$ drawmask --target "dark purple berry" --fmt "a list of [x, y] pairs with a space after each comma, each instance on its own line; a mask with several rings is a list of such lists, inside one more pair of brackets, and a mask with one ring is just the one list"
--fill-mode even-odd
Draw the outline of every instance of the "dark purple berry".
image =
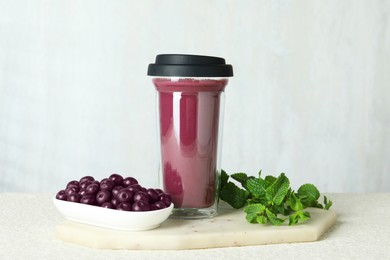
[[155, 189], [155, 190], [157, 193], [159, 195], [164, 193], [164, 191], [160, 189]]
[[110, 202], [106, 202], [101, 205], [102, 208], [106, 208], [115, 209], [115, 206]]
[[67, 196], [68, 196], [73, 193], [78, 193], [78, 188], [77, 188], [73, 186], [71, 186], [71, 187], [66, 189], [65, 192]]
[[69, 186], [74, 186], [79, 187], [79, 182], [77, 180], [73, 180], [69, 182], [68, 183], [66, 187], [67, 188], [71, 187]]
[[126, 202], [131, 203], [133, 200], [133, 193], [129, 190], [125, 188], [121, 189], [117, 194], [116, 199], [120, 202]]
[[134, 184], [129, 186], [126, 188], [134, 193], [139, 192], [137, 191], [141, 191], [142, 187], [142, 186], [138, 184]]
[[123, 177], [121, 175], [117, 174], [113, 173], [115, 174], [111, 174], [109, 177], [109, 179], [113, 181], [115, 184], [116, 185], [122, 185], [123, 181]]
[[159, 195], [156, 190], [152, 189], [148, 189], [147, 192], [148, 196], [149, 195], [151, 202], [155, 202], [159, 200]]
[[150, 204], [150, 211], [158, 210], [159, 208], [154, 204]]
[[140, 200], [135, 202], [134, 203], [132, 206], [132, 210], [135, 211], [148, 211], [150, 210], [150, 206], [149, 203], [148, 203], [144, 201]]
[[123, 202], [119, 204], [116, 209], [119, 210], [126, 211], [130, 211], [132, 210], [132, 206], [131, 204], [126, 202]]
[[67, 201], [74, 202], [78, 203], [79, 201], [80, 203], [81, 195], [77, 193], [72, 193], [67, 197]]
[[171, 197], [167, 194], [161, 194], [159, 200], [160, 198], [160, 202], [161, 200], [167, 207], [170, 206], [171, 202], [172, 202]]
[[167, 207], [167, 206], [164, 202], [160, 201], [158, 201], [153, 204], [153, 205], [157, 207], [157, 209], [162, 209]]
[[138, 182], [135, 178], [131, 177], [127, 177], [123, 179], [123, 186], [127, 187], [135, 184], [138, 184]]
[[113, 198], [112, 197], [111, 202], [114, 206], [115, 207], [117, 207], [120, 203], [118, 199], [117, 198]]
[[80, 189], [78, 193], [79, 195], [83, 196], [87, 194], [87, 193], [86, 189]]
[[100, 186], [100, 182], [96, 180], [95, 179], [92, 183], [92, 184], [96, 184], [96, 185]]
[[92, 205], [96, 205], [96, 197], [93, 195], [84, 195], [82, 198], [81, 196], [80, 203], [85, 204]]
[[56, 195], [56, 199], [63, 200], [67, 200], [67, 196], [65, 192], [65, 190], [60, 190]]
[[93, 182], [95, 180], [94, 177], [90, 176], [85, 176], [81, 178], [79, 182], [82, 183], [80, 182], [86, 181]]
[[113, 196], [116, 197], [116, 196], [121, 189], [123, 189], [123, 187], [121, 186], [116, 186], [111, 190], [113, 191], [111, 191]]
[[79, 188], [82, 189], [87, 189], [85, 188], [93, 182], [89, 180], [83, 180], [85, 181], [81, 181], [79, 185]]
[[98, 205], [102, 205], [107, 202], [110, 202], [112, 197], [111, 193], [107, 190], [102, 190], [98, 192], [96, 196], [96, 201]]
[[93, 183], [89, 184], [86, 188], [86, 193], [92, 195], [96, 195], [99, 190], [99, 185], [95, 184], [96, 183]]
[[115, 184], [112, 180], [108, 179], [103, 179], [100, 183], [100, 189], [103, 190], [107, 190], [111, 191], [115, 186]]
[[72, 189], [77, 192], [79, 192], [80, 188], [79, 189], [79, 185], [72, 184], [68, 185], [67, 186], [66, 191], [68, 189]]
[[148, 194], [142, 191], [138, 191], [138, 192], [134, 194], [133, 199], [134, 201], [138, 201], [142, 200], [148, 203], [150, 202], [150, 198]]

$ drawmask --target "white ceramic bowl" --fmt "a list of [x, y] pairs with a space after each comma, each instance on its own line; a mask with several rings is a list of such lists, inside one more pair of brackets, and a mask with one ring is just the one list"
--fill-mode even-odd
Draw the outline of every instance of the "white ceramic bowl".
[[65, 201], [56, 199], [54, 195], [53, 200], [54, 204], [57, 209], [65, 218], [73, 221], [96, 226], [120, 230], [132, 231], [149, 230], [157, 227], [169, 217], [173, 208], [173, 203], [167, 208], [158, 210], [141, 212], [125, 211], [110, 209], [78, 203]]

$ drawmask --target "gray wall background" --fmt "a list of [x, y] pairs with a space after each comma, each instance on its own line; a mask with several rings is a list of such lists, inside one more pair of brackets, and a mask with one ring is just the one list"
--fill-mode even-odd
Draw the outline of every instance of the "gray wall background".
[[155, 93], [150, 80], [146, 75], [146, 69], [157, 53], [187, 53], [222, 56], [234, 66], [235, 73], [226, 90], [222, 162], [222, 167], [229, 172], [244, 171], [254, 175], [261, 169], [267, 174], [286, 173], [294, 187], [306, 182], [315, 183], [322, 192], [390, 192], [390, 1], [308, 1], [205, 1], [130, 1], [0, 0], [0, 191], [56, 191], [70, 180], [86, 175], [102, 178], [114, 172], [137, 177], [146, 186], [157, 185], [157, 163]]

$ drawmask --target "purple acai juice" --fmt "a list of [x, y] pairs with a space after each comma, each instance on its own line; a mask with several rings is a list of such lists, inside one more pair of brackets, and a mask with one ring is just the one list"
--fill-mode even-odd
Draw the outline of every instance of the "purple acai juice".
[[174, 82], [170, 79], [157, 78], [153, 81], [158, 91], [159, 101], [159, 106], [161, 153], [164, 190], [172, 196], [175, 207], [182, 208], [207, 208], [214, 203], [216, 188], [218, 140], [218, 134], [220, 103], [220, 96], [227, 83], [227, 79], [215, 80], [180, 79]]

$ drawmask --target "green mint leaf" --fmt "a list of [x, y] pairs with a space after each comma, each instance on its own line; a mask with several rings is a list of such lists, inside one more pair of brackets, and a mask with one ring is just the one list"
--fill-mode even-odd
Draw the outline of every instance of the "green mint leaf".
[[291, 209], [295, 211], [299, 211], [303, 209], [303, 205], [299, 198], [293, 193], [291, 193], [291, 196], [289, 198], [289, 204]]
[[[267, 199], [266, 201], [265, 197], [250, 197], [247, 201], [248, 206], [250, 204], [255, 204], [259, 203], [265, 205], [267, 204]], [[249, 193], [250, 195], [248, 196], [251, 196], [251, 194]]]
[[268, 185], [267, 184], [263, 179], [259, 178], [248, 178], [245, 183], [245, 186], [248, 191], [255, 197], [259, 198], [265, 195], [266, 189]]
[[251, 197], [253, 198], [248, 198], [247, 201], [248, 206], [249, 204], [253, 204], [262, 203], [258, 200], [260, 199], [255, 198]]
[[249, 195], [249, 192], [245, 190], [240, 188], [233, 183], [229, 182], [221, 189], [220, 194], [220, 199], [226, 202], [233, 207], [233, 208], [238, 209], [244, 206], [245, 205]]
[[260, 215], [259, 217], [258, 215], [256, 219], [257, 223], [262, 224], [266, 224], [268, 221], [267, 217], [263, 215]]
[[289, 215], [289, 210], [285, 208], [285, 205], [283, 204], [279, 205], [271, 205], [268, 207], [272, 213], [278, 214]]
[[301, 201], [305, 207], [315, 207], [319, 204], [318, 203], [317, 201], [320, 196], [320, 194], [317, 188], [312, 184], [303, 184], [298, 190], [298, 195], [301, 200]]
[[258, 221], [258, 217], [262, 215], [264, 213], [265, 207], [264, 205], [257, 203], [259, 204], [251, 204], [245, 207], [244, 212], [246, 212], [247, 213], [246, 218], [249, 223], [259, 223]]
[[276, 225], [280, 225], [284, 223], [285, 221], [285, 219], [283, 218], [278, 218], [276, 214], [272, 213], [267, 207], [266, 210], [266, 214], [271, 224]]
[[221, 172], [221, 176], [220, 177], [221, 183], [220, 185], [221, 189], [227, 184], [229, 177], [229, 176], [222, 168]]
[[301, 210], [300, 210], [289, 216], [289, 225], [295, 225], [299, 222], [303, 222], [307, 220], [311, 217], [309, 212], [305, 212]]
[[284, 173], [281, 173], [277, 179], [273, 182], [271, 186], [269, 186], [266, 190], [265, 196], [269, 202], [276, 205], [280, 205], [283, 201], [285, 197], [288, 193], [290, 184], [289, 180], [285, 175]]
[[330, 199], [329, 202], [326, 196], [324, 196], [324, 206], [325, 204], [324, 208], [325, 210], [329, 210], [333, 203]]
[[247, 174], [243, 173], [235, 173], [231, 175], [232, 178], [242, 184], [244, 184], [247, 178], [248, 178]]
[[291, 226], [297, 224], [299, 220], [298, 214], [297, 212], [289, 216], [289, 225]]
[[300, 219], [301, 221], [305, 221], [311, 218], [310, 212], [304, 211], [303, 210], [301, 215], [300, 213]]
[[269, 186], [277, 180], [277, 178], [275, 176], [267, 175], [264, 180], [268, 183], [269, 183]]

